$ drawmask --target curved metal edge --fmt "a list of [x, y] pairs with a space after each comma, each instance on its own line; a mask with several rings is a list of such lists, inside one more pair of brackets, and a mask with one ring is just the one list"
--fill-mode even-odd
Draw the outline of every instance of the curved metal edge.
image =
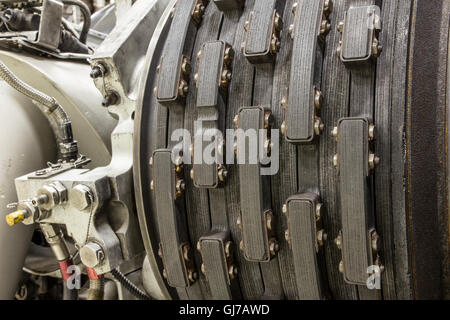
[[441, 96], [441, 92], [445, 90], [445, 86], [440, 80], [443, 64], [440, 57], [447, 54], [448, 47], [442, 48], [441, 37], [448, 36], [447, 30], [442, 30], [442, 19], [449, 19], [443, 2], [432, 2], [424, 0], [415, 0], [412, 25], [410, 49], [408, 82], [407, 127], [407, 187], [408, 229], [412, 282], [415, 299], [442, 299], [443, 293], [443, 278], [442, 261], [444, 256], [440, 242], [441, 235], [440, 216], [446, 213], [444, 209], [441, 184], [445, 178], [445, 158], [446, 154], [445, 145], [445, 100]]
[[[148, 224], [148, 213], [151, 209], [143, 198], [151, 196], [143, 191], [143, 182], [147, 179], [143, 178], [142, 167], [149, 166], [148, 161], [142, 158], [142, 150], [147, 147], [143, 143], [142, 135], [145, 134], [144, 126], [149, 125], [148, 123], [143, 123], [143, 112], [149, 94], [153, 94], [151, 91], [152, 86], [148, 84], [154, 81], [152, 71], [154, 72], [159, 61], [156, 57], [160, 56], [166, 35], [170, 26], [170, 19], [173, 8], [177, 1], [171, 0], [161, 18], [155, 31], [147, 52], [146, 61], [140, 82], [135, 117], [134, 144], [133, 160], [134, 164], [133, 168], [135, 197], [141, 233], [146, 251], [149, 268], [154, 278], [147, 276], [146, 279], [152, 281], [152, 284], [146, 284], [145, 288], [152, 291], [148, 293], [157, 299], [171, 299], [176, 295], [174, 290], [168, 288], [166, 283], [162, 277], [162, 265], [158, 264], [156, 257], [158, 250], [158, 245], [155, 238], [156, 234], [154, 226]], [[152, 128], [154, 132], [158, 128]], [[150, 186], [148, 183], [148, 188], [150, 191]]]

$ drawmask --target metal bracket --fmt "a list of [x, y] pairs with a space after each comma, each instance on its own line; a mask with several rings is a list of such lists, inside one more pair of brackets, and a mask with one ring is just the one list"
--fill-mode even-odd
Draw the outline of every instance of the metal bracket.
[[290, 26], [290, 33], [294, 41], [293, 46], [292, 59], [293, 63], [291, 68], [289, 92], [289, 97], [282, 100], [282, 105], [285, 110], [285, 120], [282, 125], [282, 132], [288, 142], [295, 143], [307, 143], [311, 142], [322, 133], [324, 126], [320, 118], [320, 111], [323, 101], [323, 96], [321, 92], [315, 85], [316, 73], [319, 73], [316, 64], [321, 64], [323, 61], [316, 61], [318, 56], [317, 51], [323, 49], [322, 44], [324, 39], [330, 28], [330, 24], [328, 18], [332, 10], [332, 2], [328, 0], [304, 0], [295, 4], [293, 8], [295, 15], [294, 24]]
[[191, 70], [191, 66], [188, 51], [186, 47], [189, 43], [188, 39], [195, 35], [196, 29], [201, 22], [208, 0], [185, 0], [177, 2], [175, 9], [173, 20], [161, 60], [157, 70], [158, 74], [157, 85], [153, 91], [159, 103], [168, 107], [178, 108], [184, 105], [189, 88], [189, 81]]
[[319, 249], [328, 238], [322, 227], [321, 211], [322, 205], [319, 201], [319, 195], [311, 193], [307, 193], [291, 196], [283, 207], [283, 213], [286, 215], [288, 223], [288, 229], [285, 234], [287, 240], [291, 247], [292, 251], [295, 275], [298, 291], [298, 298], [302, 300], [320, 300], [324, 298], [323, 287], [318, 259]]
[[[232, 64], [234, 57], [234, 51], [231, 45], [222, 41], [206, 42], [197, 56], [199, 60], [199, 70], [195, 77], [198, 90], [197, 99], [197, 108], [206, 108], [211, 107], [217, 109], [219, 101], [219, 94], [226, 94], [230, 82], [232, 78]], [[218, 117], [217, 112], [211, 116], [198, 119], [200, 120], [217, 120]]]
[[339, 30], [342, 34], [342, 38], [339, 45], [337, 53], [343, 63], [347, 65], [356, 65], [373, 61], [380, 55], [382, 48], [378, 39], [378, 35], [381, 30], [381, 11], [379, 7], [372, 5], [373, 6], [352, 7], [346, 12], [345, 19], [339, 25]]
[[374, 217], [370, 204], [371, 198], [369, 177], [372, 171], [379, 162], [379, 158], [370, 152], [370, 141], [375, 140], [375, 127], [365, 118], [344, 118], [339, 121], [338, 127], [333, 130], [333, 135], [338, 139], [338, 153], [334, 158], [334, 164], [339, 171], [339, 188], [342, 219], [342, 235], [340, 241], [340, 245], [345, 266], [343, 270], [345, 281], [352, 284], [366, 285], [368, 267], [374, 264], [371, 236], [374, 225]]
[[218, 232], [204, 235], [200, 239], [198, 243], [198, 249], [202, 256], [203, 263], [201, 268], [207, 279], [210, 286], [211, 291], [214, 300], [232, 300], [232, 295], [230, 287], [232, 281], [236, 278], [238, 270], [234, 264], [232, 251], [233, 245], [229, 238], [229, 232]]
[[151, 183], [151, 188], [154, 192], [156, 205], [158, 226], [161, 242], [161, 248], [160, 252], [164, 262], [165, 270], [164, 274], [170, 286], [177, 287], [188, 287], [197, 279], [198, 275], [195, 271], [192, 259], [189, 254], [190, 249], [187, 243], [187, 238], [180, 226], [183, 226], [182, 218], [180, 213], [183, 200], [184, 187], [183, 173], [184, 175], [183, 165], [181, 156], [177, 157], [176, 164], [172, 163], [172, 150], [156, 150], [150, 162], [153, 170], [153, 180]]
[[245, 1], [246, 0], [213, 0], [214, 3], [220, 11], [225, 11], [232, 10], [241, 9], [244, 7]]
[[[206, 42], [197, 56], [199, 60], [199, 70], [195, 77], [198, 90], [197, 97], [197, 107], [198, 112], [197, 121], [201, 122], [204, 129], [196, 134], [201, 135], [202, 146], [192, 145], [191, 155], [193, 158], [196, 151], [203, 154], [205, 148], [211, 143], [219, 128], [219, 120], [220, 116], [224, 117], [225, 113], [225, 104], [224, 100], [228, 91], [228, 87], [232, 77], [232, 62], [234, 58], [234, 51], [230, 45], [222, 41]], [[202, 163], [194, 163], [191, 175], [195, 186], [199, 188], [216, 188], [225, 182], [227, 171], [221, 160], [207, 165], [202, 158]], [[216, 141], [216, 158], [224, 157], [224, 141]], [[207, 135], [211, 140], [205, 139]]]
[[277, 4], [277, 0], [267, 0], [263, 1], [256, 1], [253, 10], [250, 14], [249, 20], [245, 22], [246, 38], [242, 48], [244, 56], [247, 58], [250, 63], [255, 64], [267, 63], [274, 60], [281, 47], [281, 31], [283, 28], [283, 23], [281, 15], [278, 12], [276, 8]]
[[[270, 187], [270, 182], [267, 176], [261, 176], [260, 170], [262, 166], [258, 163], [250, 163], [251, 154], [255, 150], [250, 151], [249, 144], [245, 142], [246, 138], [245, 132], [252, 131], [257, 133], [258, 155], [260, 152], [261, 145], [270, 146], [270, 129], [273, 124], [273, 120], [271, 112], [262, 107], [245, 107], [240, 109], [239, 113], [235, 120], [237, 128], [242, 130], [243, 135], [238, 135], [235, 150], [238, 157], [239, 169], [239, 177], [241, 208], [241, 216], [238, 220], [238, 225], [242, 231], [242, 240], [240, 247], [243, 252], [246, 259], [250, 261], [261, 262], [266, 262], [271, 260], [276, 254], [279, 248], [274, 231], [274, 220], [270, 206], [270, 199], [266, 196], [268, 188]], [[267, 129], [268, 136], [264, 137], [265, 142], [261, 144], [260, 130]], [[245, 163], [241, 164], [240, 156], [241, 152], [245, 153]], [[265, 148], [264, 152], [270, 152], [270, 148]]]

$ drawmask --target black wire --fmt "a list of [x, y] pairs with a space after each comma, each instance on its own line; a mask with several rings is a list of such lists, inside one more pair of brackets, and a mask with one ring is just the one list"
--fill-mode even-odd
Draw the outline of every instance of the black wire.
[[114, 268], [111, 272], [111, 273], [118, 282], [129, 291], [132, 295], [141, 300], [151, 300], [151, 298], [135, 285], [118, 270]]
[[84, 20], [82, 29], [80, 35], [79, 40], [84, 44], [86, 44], [88, 33], [90, 29], [91, 25], [91, 12], [88, 6], [83, 2], [79, 0], [62, 0], [63, 4], [68, 5], [74, 5], [80, 8], [81, 11], [83, 15]]

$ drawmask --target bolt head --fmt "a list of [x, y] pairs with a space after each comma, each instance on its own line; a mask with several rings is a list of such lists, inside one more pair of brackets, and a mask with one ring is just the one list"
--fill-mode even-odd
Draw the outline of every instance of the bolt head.
[[339, 271], [340, 273], [344, 273], [344, 265], [343, 261], [340, 261], [339, 266]]
[[280, 129], [283, 136], [285, 136], [287, 131], [287, 128], [286, 123], [284, 120], [282, 124], [281, 123], [281, 127]]
[[271, 239], [269, 246], [269, 249], [271, 256], [275, 256], [276, 254], [279, 250], [279, 245], [277, 240], [275, 239]]
[[376, 129], [375, 125], [371, 124], [369, 127], [369, 140], [371, 141], [375, 140], [376, 133]]
[[234, 280], [236, 277], [238, 273], [238, 270], [236, 266], [235, 265], [231, 265], [229, 268], [228, 272], [230, 280]]
[[99, 265], [103, 261], [105, 257], [104, 252], [102, 248], [99, 244], [93, 242], [89, 242], [84, 246], [80, 249], [80, 258], [84, 265], [90, 268], [94, 268]]
[[334, 155], [333, 159], [333, 163], [334, 167], [336, 167], [337, 169], [338, 165], [338, 155], [336, 155], [338, 154]]
[[231, 257], [232, 247], [232, 243], [231, 241], [227, 241], [224, 248], [226, 257], [229, 258]]
[[233, 120], [233, 122], [236, 128], [239, 126], [239, 115], [236, 115]]
[[84, 211], [90, 209], [92, 205], [93, 195], [89, 187], [85, 185], [79, 184], [81, 185], [77, 185], [70, 191], [69, 195], [69, 199], [71, 206], [80, 211]]
[[289, 244], [290, 240], [290, 234], [289, 230], [286, 230], [285, 233], [285, 239]]
[[323, 229], [317, 232], [317, 240], [319, 245], [322, 246], [324, 245], [324, 243], [327, 239], [327, 235]]
[[316, 213], [315, 211], [316, 217], [316, 221], [319, 221], [321, 219], [322, 215], [323, 205], [322, 203], [318, 203], [316, 206]]
[[334, 127], [332, 131], [331, 132], [332, 137], [336, 138], [337, 140], [338, 136], [338, 127]]

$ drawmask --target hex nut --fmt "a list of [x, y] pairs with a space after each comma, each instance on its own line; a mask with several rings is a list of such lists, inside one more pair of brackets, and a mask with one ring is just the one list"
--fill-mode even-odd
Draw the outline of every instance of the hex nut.
[[89, 210], [92, 205], [93, 195], [89, 187], [88, 186], [79, 184], [81, 185], [77, 185], [70, 191], [69, 196], [70, 205], [80, 211]]
[[43, 195], [47, 196], [47, 202], [40, 205], [42, 209], [49, 211], [58, 205], [67, 201], [67, 190], [62, 184], [58, 182], [53, 183], [48, 185], [44, 185], [43, 187], [38, 190], [37, 195], [38, 197]]
[[85, 266], [90, 268], [94, 268], [100, 264], [104, 260], [105, 256], [104, 252], [102, 248], [99, 244], [93, 242], [89, 242], [84, 246], [80, 249], [80, 257], [82, 262]]

